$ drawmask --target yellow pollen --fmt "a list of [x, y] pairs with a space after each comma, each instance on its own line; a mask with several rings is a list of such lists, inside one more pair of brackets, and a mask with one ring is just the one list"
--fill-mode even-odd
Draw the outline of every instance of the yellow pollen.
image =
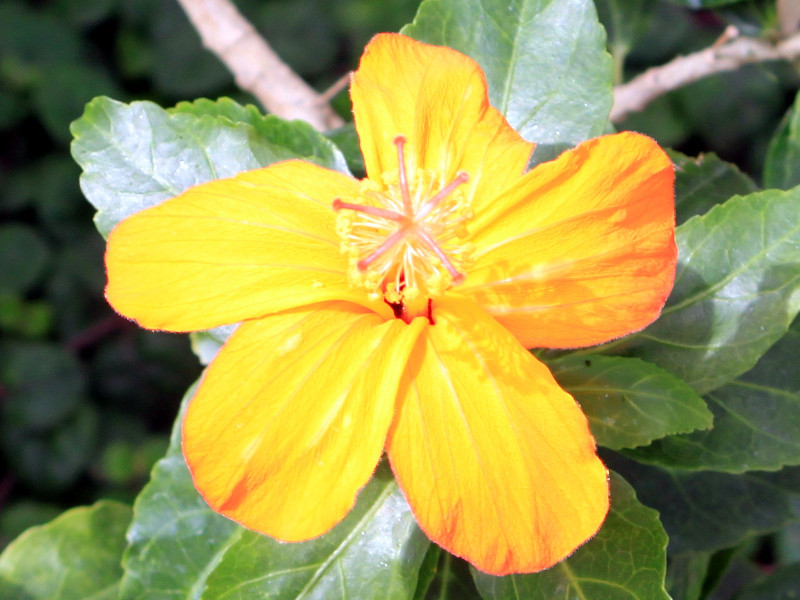
[[341, 246], [350, 261], [349, 279], [353, 286], [364, 289], [376, 298], [382, 297], [391, 304], [417, 304], [422, 300], [438, 296], [451, 286], [461, 283], [465, 277], [464, 271], [470, 250], [464, 240], [467, 235], [465, 223], [470, 217], [468, 202], [462, 187], [469, 179], [468, 173], [461, 171], [442, 187], [438, 174], [430, 170], [407, 168], [405, 157], [405, 137], [398, 135], [394, 140], [398, 157], [398, 171], [383, 173], [381, 183], [365, 180], [359, 204], [335, 199], [332, 206], [339, 214], [337, 229], [342, 241]]

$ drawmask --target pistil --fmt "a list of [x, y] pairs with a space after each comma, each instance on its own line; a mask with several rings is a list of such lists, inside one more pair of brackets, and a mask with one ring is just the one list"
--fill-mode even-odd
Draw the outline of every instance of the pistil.
[[[338, 198], [332, 202], [335, 211], [347, 210], [366, 216], [361, 219], [349, 217], [342, 223], [343, 247], [353, 258], [357, 271], [364, 274], [356, 280], [365, 287], [380, 286], [375, 292], [384, 294], [390, 302], [405, 298], [437, 295], [450, 285], [462, 282], [466, 276], [459, 269], [467, 249], [452, 242], [457, 238], [464, 236], [463, 223], [468, 212], [458, 188], [469, 181], [468, 173], [462, 171], [436, 193], [431, 194], [432, 183], [436, 178], [434, 172], [418, 170], [409, 172], [405, 158], [406, 137], [399, 135], [392, 140], [397, 149], [398, 165], [395, 183], [365, 194], [378, 205], [345, 202]], [[389, 252], [401, 245], [393, 254]], [[389, 222], [382, 226], [381, 220]]]

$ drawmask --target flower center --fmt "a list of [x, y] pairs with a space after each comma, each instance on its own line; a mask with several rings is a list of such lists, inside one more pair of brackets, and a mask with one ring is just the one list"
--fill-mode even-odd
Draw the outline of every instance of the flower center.
[[336, 199], [332, 206], [339, 214], [337, 225], [342, 251], [350, 260], [349, 279], [352, 285], [384, 299], [398, 311], [398, 307], [421, 306], [465, 278], [464, 269], [470, 249], [464, 241], [467, 235], [465, 223], [470, 217], [468, 202], [461, 186], [469, 180], [468, 174], [462, 171], [442, 187], [435, 172], [422, 169], [407, 170], [404, 149], [406, 138], [398, 135], [394, 140], [398, 156], [398, 172], [383, 173], [383, 186], [367, 180], [363, 182], [362, 203], [355, 204]]

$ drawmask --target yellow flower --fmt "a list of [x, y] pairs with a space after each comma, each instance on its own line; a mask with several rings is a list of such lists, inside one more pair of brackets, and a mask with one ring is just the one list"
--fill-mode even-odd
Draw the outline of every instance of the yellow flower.
[[438, 544], [490, 574], [538, 571], [566, 557], [598, 530], [608, 510], [608, 477], [581, 409], [526, 347], [565, 348], [598, 344], [640, 329], [657, 318], [672, 285], [675, 268], [673, 170], [667, 155], [648, 137], [626, 132], [595, 139], [525, 173], [533, 145], [523, 140], [488, 102], [485, 75], [473, 60], [451, 49], [422, 44], [400, 35], [382, 34], [371, 41], [352, 80], [353, 108], [368, 177], [362, 181], [306, 162], [288, 161], [202, 185], [122, 221], [109, 236], [107, 298], [116, 310], [147, 328], [189, 332], [242, 321], [208, 369], [184, 419], [183, 449], [196, 486], [211, 507], [247, 527], [285, 541], [305, 540], [325, 533], [348, 513], [384, 451], [422, 529]]

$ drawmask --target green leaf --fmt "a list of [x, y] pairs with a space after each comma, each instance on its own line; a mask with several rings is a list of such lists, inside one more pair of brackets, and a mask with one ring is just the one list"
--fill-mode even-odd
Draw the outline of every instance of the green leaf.
[[764, 166], [764, 186], [769, 187], [787, 189], [800, 185], [800, 93], [798, 93], [793, 106], [787, 113], [777, 131], [770, 142]]
[[565, 149], [604, 132], [612, 102], [612, 77], [610, 57], [605, 50], [605, 35], [592, 0], [433, 0], [425, 0], [420, 6], [413, 23], [403, 28], [402, 32], [424, 42], [452, 47], [475, 59], [486, 73], [491, 103], [505, 115], [511, 125], [525, 138], [538, 144], [534, 159], [539, 162], [552, 158]]
[[671, 553], [694, 551], [712, 551], [731, 547], [754, 536], [775, 531], [800, 517], [800, 467], [788, 467], [776, 473], [750, 472], [739, 475], [707, 471], [693, 472], [648, 465], [610, 453], [604, 453], [603, 458], [608, 465], [634, 483], [637, 495], [642, 502], [660, 512], [661, 520], [669, 536]]
[[589, 420], [592, 431], [599, 445], [614, 449], [642, 446], [670, 434], [709, 428], [712, 423], [711, 414], [704, 402], [686, 383], [660, 368], [635, 358], [575, 354], [565, 356], [547, 363], [560, 385], [578, 401]]
[[495, 577], [473, 570], [477, 587], [485, 600], [550, 600], [554, 598], [578, 598], [612, 600], [670, 600], [664, 588], [667, 537], [659, 521], [657, 513], [641, 504], [637, 499], [633, 489], [619, 475], [611, 473], [611, 509], [602, 528], [593, 538], [568, 558], [546, 571], [535, 574]]
[[697, 157], [690, 157], [675, 151], [669, 151], [670, 157], [673, 161], [676, 171], [675, 191], [676, 195], [676, 215], [678, 223], [682, 223], [694, 216], [704, 214], [713, 207], [724, 202], [735, 195], [747, 195], [758, 190], [757, 186], [749, 176], [741, 172], [734, 164], [723, 161], [714, 153], [703, 154]]
[[[430, 542], [417, 527], [409, 508], [387, 469], [381, 467], [372, 480], [361, 492], [356, 506], [345, 520], [325, 535], [305, 543], [285, 544], [249, 531], [211, 510], [196, 491], [180, 450], [180, 416], [176, 422], [167, 456], [156, 465], [150, 482], [138, 498], [134, 508], [134, 519], [128, 534], [130, 545], [124, 556], [125, 575], [122, 581], [120, 600], [246, 599], [255, 597], [296, 598], [303, 594], [319, 598], [337, 597], [342, 589], [358, 598], [409, 598], [416, 588], [418, 571]], [[182, 413], [194, 392], [191, 388], [184, 397]]]
[[169, 112], [150, 102], [135, 102], [128, 105], [101, 96], [89, 103], [82, 117], [73, 123], [71, 129], [74, 139], [71, 150], [74, 159], [84, 169], [80, 180], [84, 196], [99, 210], [94, 221], [104, 236], [123, 218], [178, 194], [190, 186], [214, 179], [232, 176], [244, 170], [260, 167], [285, 159], [307, 159], [334, 169], [345, 169], [345, 160], [330, 141], [303, 122], [286, 122], [274, 117], [259, 117], [252, 107], [240, 107], [227, 98], [216, 104], [206, 101], [180, 105]]
[[430, 542], [419, 529], [407, 504], [388, 468], [381, 467], [360, 494], [357, 505], [341, 523], [322, 537], [303, 543], [286, 544], [247, 530], [231, 545], [207, 580], [202, 600], [242, 600], [265, 597], [290, 599], [307, 597], [402, 600], [411, 597], [416, 587], [418, 571]]
[[676, 234], [679, 257], [674, 289], [660, 318], [646, 330], [608, 346], [652, 362], [676, 374], [701, 394], [715, 389], [750, 369], [769, 348], [786, 333], [800, 306], [800, 187], [787, 191], [769, 190], [731, 199], [713, 208], [705, 216], [692, 218], [678, 228]]
[[800, 563], [782, 565], [776, 571], [741, 589], [736, 596], [737, 600], [792, 600], [800, 597]]
[[29, 529], [6, 548], [0, 557], [0, 598], [11, 600], [111, 600], [116, 598], [118, 582], [122, 573], [119, 564], [125, 544], [124, 532], [131, 518], [131, 507], [112, 501], [101, 501], [90, 507], [82, 507], [69, 510], [50, 523]]
[[[342, 172], [348, 171], [345, 159], [338, 147], [305, 121], [287, 121], [273, 115], [264, 115], [253, 105], [241, 105], [229, 98], [221, 98], [215, 101], [203, 98], [190, 102], [181, 102], [167, 112], [173, 115], [189, 114], [199, 118], [209, 116], [235, 123], [249, 124], [261, 138], [260, 142], [269, 149], [268, 153], [260, 158], [264, 165], [288, 158], [303, 159]], [[260, 145], [253, 148], [260, 149]]]
[[754, 368], [736, 380], [711, 392], [707, 397], [714, 416], [714, 428], [708, 431], [670, 437], [654, 442], [650, 447], [637, 449], [627, 453], [638, 460], [682, 468], [737, 472], [753, 470], [777, 470], [786, 465], [800, 465], [800, 372], [797, 368], [797, 358], [800, 353], [800, 321], [796, 320], [789, 332], [765, 354]]

